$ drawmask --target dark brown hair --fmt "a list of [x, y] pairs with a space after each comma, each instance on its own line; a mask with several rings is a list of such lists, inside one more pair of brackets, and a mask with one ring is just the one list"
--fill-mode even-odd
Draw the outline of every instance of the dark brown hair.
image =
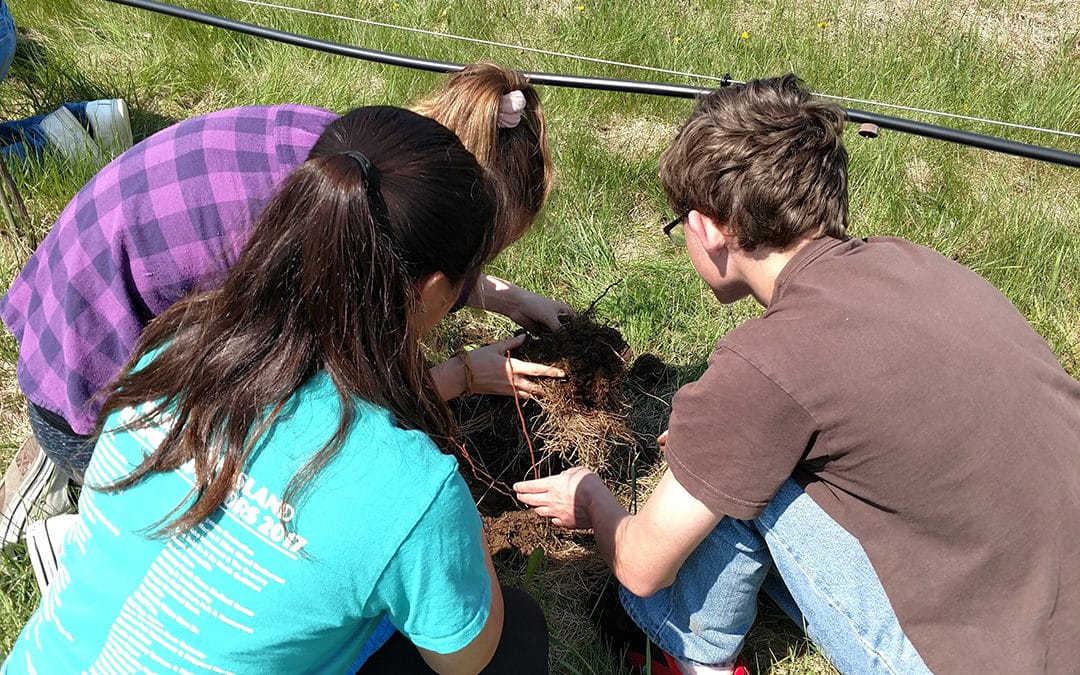
[[251, 451], [287, 400], [315, 373], [326, 370], [341, 400], [343, 413], [333, 437], [290, 482], [286, 494], [294, 494], [329, 461], [345, 437], [360, 398], [390, 410], [400, 427], [424, 430], [447, 452], [454, 429], [453, 417], [435, 389], [418, 346], [418, 281], [439, 270], [456, 282], [475, 272], [491, 254], [496, 198], [484, 171], [451, 131], [432, 120], [396, 107], [359, 108], [334, 121], [321, 136], [307, 161], [291, 173], [253, 227], [250, 239], [219, 290], [194, 294], [174, 304], [145, 329], [131, 365], [155, 349], [161, 351], [139, 371], [129, 366], [112, 387], [99, 418], [99, 427], [110, 413], [151, 400], [157, 407], [134, 425], [157, 424], [166, 411], [173, 422], [163, 442], [129, 475], [111, 487], [124, 487], [151, 473], [172, 470], [194, 459], [196, 501], [170, 525], [186, 530], [210, 515], [233, 489]]
[[[491, 62], [477, 62], [452, 75], [441, 89], [411, 106], [412, 110], [437, 120], [456, 133], [481, 164], [491, 172], [501, 194], [496, 251], [501, 250], [519, 236], [530, 226], [545, 204], [552, 183], [552, 164], [544, 113], [538, 93], [522, 74]], [[515, 90], [523, 92], [526, 102], [520, 123], [515, 127], [501, 128], [497, 125], [501, 97]]]
[[741, 247], [750, 252], [761, 244], [781, 249], [805, 237], [844, 236], [847, 224], [847, 154], [842, 141], [844, 114], [840, 107], [814, 98], [796, 75], [788, 74], [778, 78], [758, 80], [717, 90], [699, 98], [691, 115], [661, 159], [660, 178], [672, 208], [680, 215], [696, 210], [733, 229]]

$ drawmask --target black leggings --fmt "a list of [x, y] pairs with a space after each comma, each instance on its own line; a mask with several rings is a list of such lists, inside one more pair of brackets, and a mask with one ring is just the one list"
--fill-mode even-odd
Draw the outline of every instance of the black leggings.
[[[481, 673], [488, 675], [504, 673], [516, 675], [546, 675], [548, 671], [548, 637], [546, 621], [539, 605], [525, 592], [512, 587], [502, 586], [505, 614], [503, 630], [497, 649], [491, 661]], [[423, 660], [417, 648], [399, 631], [364, 663], [356, 675], [367, 675], [379, 673], [424, 674], [433, 672]]]

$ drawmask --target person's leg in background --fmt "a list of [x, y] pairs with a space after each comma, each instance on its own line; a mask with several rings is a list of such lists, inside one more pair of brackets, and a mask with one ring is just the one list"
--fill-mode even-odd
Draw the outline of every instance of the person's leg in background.
[[41, 127], [41, 122], [46, 119], [46, 115], [36, 115], [22, 119], [0, 122], [0, 152], [5, 160], [10, 163], [26, 161], [30, 157], [41, 158], [49, 145], [49, 141]]
[[8, 8], [5, 0], [0, 0], [0, 83], [6, 78], [16, 47], [16, 31], [13, 19]]
[[0, 123], [0, 151], [6, 160], [24, 161], [29, 157], [41, 158], [50, 148], [71, 161], [91, 160], [100, 167], [131, 146], [133, 141], [128, 109], [123, 99], [104, 99], [90, 102], [66, 103], [51, 113]]
[[[89, 159], [101, 166], [131, 146], [133, 142], [127, 105], [122, 99], [103, 99], [89, 102], [67, 103], [50, 113], [17, 120], [0, 122], [0, 153], [5, 161], [24, 161], [31, 156], [41, 158], [47, 149], [53, 149], [69, 160]], [[5, 0], [0, 0], [0, 82], [6, 79], [16, 48], [17, 37], [15, 24]]]
[[[45, 147], [47, 141], [40, 129], [40, 124], [46, 115], [37, 115], [20, 120], [0, 122], [0, 150], [5, 160], [13, 159], [26, 160], [28, 150], [35, 154]], [[13, 18], [5, 0], [0, 0], [0, 82], [6, 80], [16, 49], [17, 35]]]

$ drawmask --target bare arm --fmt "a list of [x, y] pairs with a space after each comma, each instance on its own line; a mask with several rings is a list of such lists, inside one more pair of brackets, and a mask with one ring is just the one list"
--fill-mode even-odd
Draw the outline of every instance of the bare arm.
[[559, 316], [572, 316], [576, 313], [566, 304], [523, 289], [508, 281], [484, 273], [478, 280], [467, 301], [469, 306], [496, 312], [508, 317], [527, 330], [536, 330], [542, 327], [552, 330], [557, 330], [562, 326]]
[[671, 584], [687, 557], [716, 526], [722, 516], [713, 513], [681, 486], [670, 471], [666, 471], [654, 492], [636, 515], [629, 514], [596, 475], [584, 468], [576, 467], [554, 476], [515, 484], [514, 488], [522, 502], [533, 507], [539, 515], [551, 518], [554, 525], [570, 528], [590, 528], [594, 530], [599, 551], [621, 583], [636, 595], [646, 597]]

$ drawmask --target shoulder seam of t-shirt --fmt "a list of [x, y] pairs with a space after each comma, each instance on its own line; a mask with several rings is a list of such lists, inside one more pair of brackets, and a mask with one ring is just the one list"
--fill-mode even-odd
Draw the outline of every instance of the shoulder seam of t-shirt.
[[697, 480], [699, 487], [707, 491], [720, 498], [751, 508], [759, 508], [766, 505], [769, 501], [751, 501], [745, 500], [718, 490], [706, 481], [695, 471], [686, 464], [675, 454], [668, 458], [669, 467], [672, 464], [677, 464], [682, 470], [691, 475]]
[[[756, 364], [746, 356], [721, 340], [715, 351], [725, 350], [741, 360], [768, 381], [803, 411], [816, 427], [821, 426], [813, 414], [796, 398], [771, 376], [766, 373]], [[676, 453], [668, 457], [669, 466], [674, 461], [681, 469], [695, 478], [701, 487], [718, 497], [729, 501], [733, 503], [753, 508], [759, 508], [768, 504], [768, 500], [764, 501], [748, 501], [718, 490], [710, 484], [701, 476], [678, 458], [678, 454]]]
[[[749, 501], [739, 498], [717, 489], [709, 483], [700, 475], [679, 458], [677, 452], [666, 457], [669, 466], [674, 463], [682, 470], [691, 475], [701, 488], [717, 497], [748, 508], [757, 509], [764, 508], [770, 501]], [[717, 346], [715, 351], [725, 350], [753, 369], [757, 373], [768, 381], [803, 411], [816, 427], [822, 427], [819, 422], [808, 409], [776, 380], [765, 372], [744, 354], [728, 345], [721, 339]]]

